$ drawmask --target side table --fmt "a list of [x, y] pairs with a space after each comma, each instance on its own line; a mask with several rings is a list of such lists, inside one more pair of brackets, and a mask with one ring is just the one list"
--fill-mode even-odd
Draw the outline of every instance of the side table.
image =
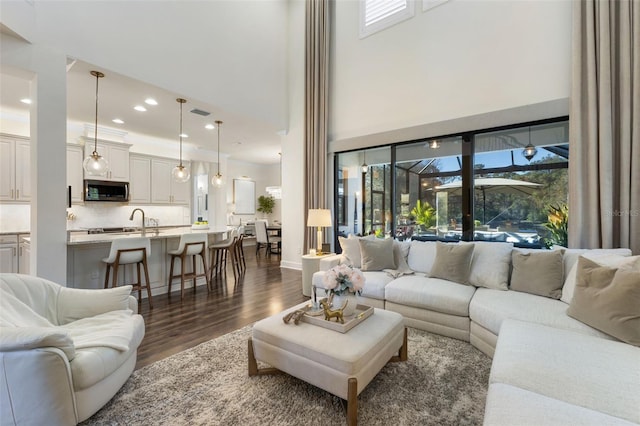
[[329, 253], [328, 254], [318, 255], [314, 255], [308, 254], [302, 256], [302, 292], [304, 296], [311, 297], [312, 295], [312, 280], [313, 274], [319, 270], [320, 264], [320, 260], [326, 257], [335, 255], [335, 253]]

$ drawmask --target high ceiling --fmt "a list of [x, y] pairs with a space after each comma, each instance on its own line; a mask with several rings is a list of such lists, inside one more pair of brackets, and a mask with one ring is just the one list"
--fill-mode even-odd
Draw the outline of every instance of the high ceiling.
[[[128, 142], [135, 144], [135, 135], [140, 134], [152, 138], [157, 138], [163, 142], [178, 141], [180, 113], [180, 105], [175, 99], [182, 96], [159, 88], [80, 61], [70, 62], [67, 82], [68, 86], [67, 109], [69, 120], [93, 125], [95, 118], [95, 100], [96, 78], [89, 73], [95, 69], [104, 73], [106, 77], [99, 79], [99, 100], [98, 123], [99, 129], [105, 127], [128, 132]], [[204, 128], [206, 124], [214, 124], [215, 119], [223, 121], [221, 129], [220, 153], [236, 160], [265, 164], [274, 164], [279, 162], [280, 137], [272, 126], [225, 112], [213, 106], [197, 100], [187, 98], [187, 103], [183, 105], [183, 132], [189, 136], [183, 139], [186, 153], [191, 149], [217, 151], [217, 130]], [[29, 98], [29, 84], [28, 77], [4, 70], [0, 75], [0, 110], [11, 113], [13, 117], [21, 115], [29, 116], [29, 105], [22, 103], [20, 99]], [[210, 112], [209, 117], [190, 113], [194, 109]], [[159, 103], [154, 106], [145, 104], [146, 98], [153, 98]], [[142, 113], [133, 109], [137, 105], [143, 105], [148, 111]], [[116, 124], [111, 121], [117, 117], [125, 124]]]
[[[166, 148], [167, 143], [178, 142], [179, 108], [176, 98], [185, 98], [183, 132], [190, 136], [184, 140], [186, 157], [199, 157], [205, 149], [204, 158], [217, 151], [217, 131], [203, 126], [222, 119], [220, 152], [231, 159], [262, 164], [276, 164], [280, 162], [281, 136], [288, 128], [287, 89], [287, 0], [239, 2], [222, 1], [190, 2], [82, 2], [65, 0], [53, 2], [3, 2], [3, 13], [0, 30], [3, 41], [3, 54], [29, 55], [27, 47], [35, 45], [47, 52], [63, 52], [68, 57], [67, 116], [72, 129], [84, 123], [92, 125], [95, 119], [95, 78], [90, 75], [91, 70], [102, 71], [106, 78], [100, 79], [98, 128], [113, 128], [127, 133], [126, 141], [135, 145], [136, 138], [148, 144], [156, 139]], [[0, 111], [5, 117], [24, 122], [30, 108], [19, 100], [29, 96], [29, 75], [23, 70], [9, 69], [5, 60], [0, 65]], [[189, 113], [194, 108], [212, 113], [206, 117]], [[159, 103], [153, 107], [143, 103], [150, 96]], [[142, 104], [148, 111], [139, 113], [132, 108]], [[124, 124], [112, 123], [114, 117], [123, 120]]]

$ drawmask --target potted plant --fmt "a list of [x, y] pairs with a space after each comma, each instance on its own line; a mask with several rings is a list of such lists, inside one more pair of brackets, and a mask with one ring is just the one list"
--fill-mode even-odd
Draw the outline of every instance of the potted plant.
[[258, 197], [258, 206], [257, 210], [265, 215], [268, 215], [272, 213], [275, 205], [275, 199], [271, 196], [266, 196], [262, 195]]
[[425, 231], [435, 223], [436, 215], [435, 211], [428, 202], [422, 202], [418, 199], [415, 206], [410, 213], [416, 223], [422, 231]]

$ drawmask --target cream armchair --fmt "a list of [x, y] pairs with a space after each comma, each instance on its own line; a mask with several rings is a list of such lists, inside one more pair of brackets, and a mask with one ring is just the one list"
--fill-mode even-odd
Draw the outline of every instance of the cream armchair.
[[41, 278], [16, 274], [0, 274], [0, 421], [2, 425], [23, 424], [72, 425], [87, 419], [109, 401], [127, 380], [135, 366], [138, 348], [144, 336], [144, 320], [137, 313], [137, 300], [130, 295], [131, 285], [103, 290], [86, 290], [67, 288]]

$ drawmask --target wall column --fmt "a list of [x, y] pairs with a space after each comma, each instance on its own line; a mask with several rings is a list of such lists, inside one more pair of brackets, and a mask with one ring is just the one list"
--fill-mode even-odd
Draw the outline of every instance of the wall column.
[[60, 53], [49, 51], [33, 46], [32, 66], [35, 76], [31, 83], [31, 97], [33, 101], [30, 113], [31, 163], [31, 189], [32, 193], [31, 208], [31, 274], [51, 280], [62, 285], [66, 285], [67, 266], [66, 225], [66, 128], [67, 116], [66, 94], [67, 90], [66, 69], [66, 56]]

